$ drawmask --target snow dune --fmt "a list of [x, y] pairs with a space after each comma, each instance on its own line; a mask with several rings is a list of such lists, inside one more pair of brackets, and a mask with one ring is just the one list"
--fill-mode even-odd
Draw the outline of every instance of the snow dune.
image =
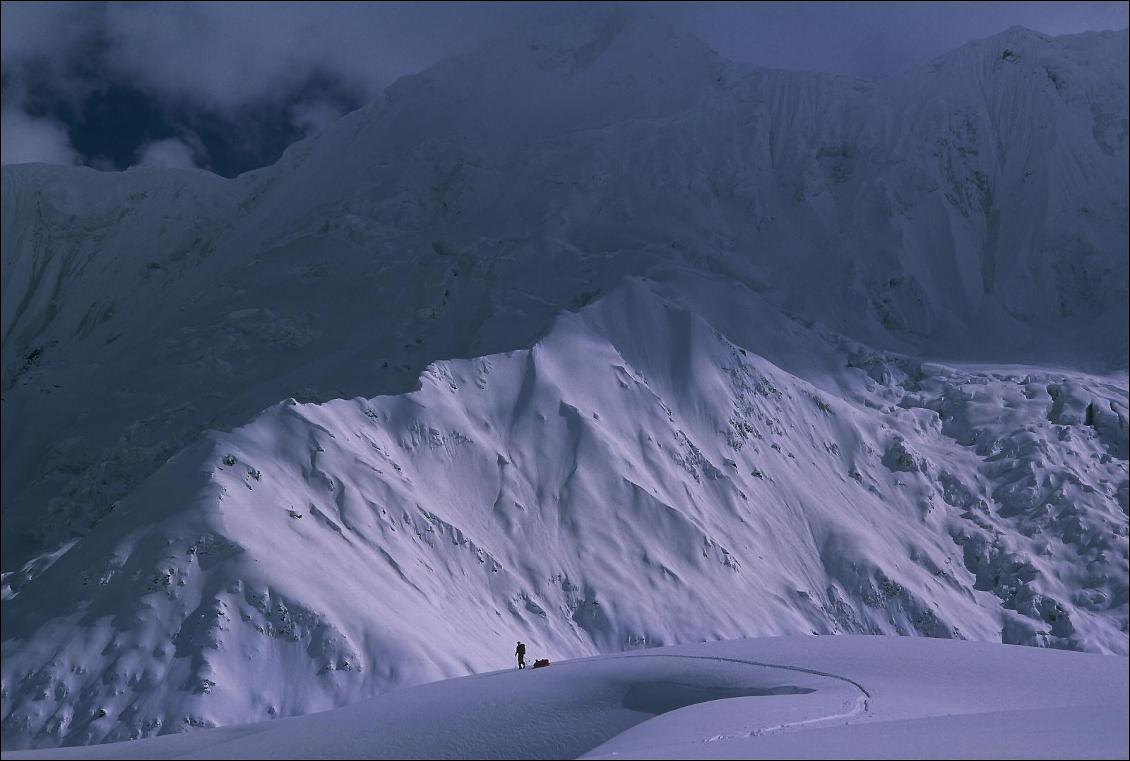
[[343, 708], [319, 714], [129, 742], [37, 752], [5, 752], [4, 759], [189, 758], [793, 758], [985, 758], [1119, 758], [1127, 755], [1127, 666], [1125, 658], [933, 639], [841, 636], [740, 640], [664, 648], [556, 663], [543, 670], [493, 672], [398, 690]]

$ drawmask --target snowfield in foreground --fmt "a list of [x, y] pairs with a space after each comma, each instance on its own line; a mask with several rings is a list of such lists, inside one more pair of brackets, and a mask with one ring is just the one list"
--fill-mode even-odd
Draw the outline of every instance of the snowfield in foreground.
[[1126, 658], [1003, 645], [922, 638], [838, 636], [767, 638], [670, 647], [557, 663], [546, 669], [487, 673], [398, 690], [340, 709], [307, 716], [99, 746], [5, 753], [3, 758], [481, 758], [956, 758], [1011, 757], [1040, 758], [1126, 758], [1128, 750], [1128, 674]]

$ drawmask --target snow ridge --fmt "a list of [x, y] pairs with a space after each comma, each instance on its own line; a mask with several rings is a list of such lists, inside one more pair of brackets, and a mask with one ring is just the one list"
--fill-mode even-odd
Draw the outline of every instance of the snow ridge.
[[[791, 632], [900, 634], [980, 639], [1125, 653], [1125, 578], [1118, 563], [1126, 529], [1111, 488], [1126, 466], [1107, 450], [1125, 446], [1125, 396], [1108, 401], [1118, 413], [1079, 412], [1084, 399], [1103, 399], [1104, 385], [1085, 376], [966, 370], [917, 363], [815, 335], [799, 324], [775, 330], [819, 357], [839, 357], [846, 393], [835, 397], [732, 342], [704, 319], [655, 293], [659, 285], [636, 280], [577, 313], [566, 313], [531, 350], [433, 364], [413, 394], [306, 404], [287, 399], [231, 434], [215, 433], [171, 459], [92, 534], [24, 585], [10, 580], [5, 625], [5, 680], [22, 686], [6, 718], [5, 735], [80, 743], [307, 712], [355, 701], [380, 689], [503, 665], [515, 636], [562, 657], [689, 641]], [[102, 709], [114, 714], [115, 722], [67, 722]], [[65, 596], [46, 609], [36, 590], [55, 589]], [[1016, 411], [1001, 421], [986, 413], [1002, 402]], [[255, 668], [255, 689], [248, 692], [245, 659]]]

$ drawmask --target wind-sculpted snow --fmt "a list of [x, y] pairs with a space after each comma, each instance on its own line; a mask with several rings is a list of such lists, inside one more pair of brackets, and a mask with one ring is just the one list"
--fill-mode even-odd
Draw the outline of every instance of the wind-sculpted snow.
[[[558, 658], [707, 639], [792, 632], [897, 634], [992, 640], [1125, 654], [1127, 612], [1125, 500], [1126, 393], [1089, 376], [945, 367], [870, 352], [781, 319], [747, 293], [747, 316], [762, 312], [777, 341], [799, 339], [796, 367], [833, 358], [842, 392], [831, 394], [726, 337], [698, 314], [659, 294], [666, 286], [634, 281], [577, 313], [564, 313], [533, 349], [433, 364], [412, 394], [305, 404], [287, 399], [232, 433], [212, 433], [172, 459], [91, 533], [29, 581], [11, 580], [5, 619], [6, 743], [82, 743], [302, 713], [347, 703], [389, 687], [506, 665], [515, 638]], [[1090, 417], [1068, 413], [1067, 393], [1122, 417], [1114, 440]], [[737, 292], [718, 284], [714, 308], [730, 311], [717, 297]]]
[[289, 151], [277, 165], [228, 181], [197, 171], [3, 168], [3, 722], [5, 747], [109, 740], [325, 709], [401, 685], [504, 665], [519, 636], [562, 657], [753, 634], [865, 632], [979, 639], [1123, 654], [1127, 653], [1127, 273], [1126, 32], [1051, 38], [1018, 29], [965, 47], [923, 69], [883, 83], [739, 67], [647, 19], [612, 13], [485, 49], [400, 81], [379, 100]]

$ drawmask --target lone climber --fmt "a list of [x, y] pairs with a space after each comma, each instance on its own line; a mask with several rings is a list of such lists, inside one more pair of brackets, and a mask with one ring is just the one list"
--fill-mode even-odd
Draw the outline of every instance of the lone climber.
[[525, 661], [525, 655], [526, 649], [524, 644], [519, 641], [517, 643], [516, 652], [518, 668], [523, 670], [526, 666]]

